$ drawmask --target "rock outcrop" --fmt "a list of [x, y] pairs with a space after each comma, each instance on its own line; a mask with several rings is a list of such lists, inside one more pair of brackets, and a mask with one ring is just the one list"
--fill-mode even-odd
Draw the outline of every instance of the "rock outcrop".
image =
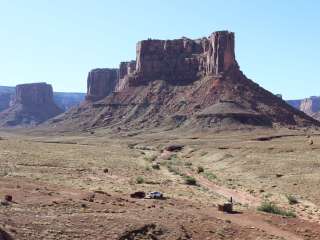
[[86, 99], [92, 101], [96, 101], [101, 99], [107, 96], [113, 92], [117, 83], [118, 79], [119, 71], [118, 69], [100, 68], [98, 69], [93, 69], [93, 70], [89, 72], [87, 80], [87, 94]]
[[320, 120], [320, 97], [315, 96], [311, 96], [311, 97], [299, 100], [288, 100], [287, 102], [294, 107], [304, 112], [310, 116], [314, 117], [315, 119]]
[[[103, 77], [102, 83], [96, 84], [98, 91], [92, 91], [93, 87], [88, 87], [87, 97], [88, 101], [79, 108], [68, 112], [54, 120], [55, 126], [58, 121], [62, 126], [88, 128], [106, 126], [119, 129], [129, 128], [163, 127], [171, 129], [175, 127], [185, 127], [194, 129], [201, 128], [237, 128], [252, 126], [272, 127], [277, 125], [318, 126], [320, 123], [289, 105], [285, 101], [269, 92], [247, 78], [240, 70], [235, 57], [235, 42], [234, 33], [226, 31], [218, 31], [205, 38], [194, 40], [186, 38], [174, 40], [146, 40], [138, 42], [136, 50], [137, 55], [135, 61], [121, 63], [119, 69], [114, 69], [113, 77]], [[91, 77], [89, 77], [88, 86], [92, 85]], [[115, 79], [116, 72], [118, 72], [117, 78]]]
[[13, 240], [13, 239], [7, 232], [0, 228], [0, 240]]
[[[66, 111], [72, 108], [73, 107], [79, 106], [81, 102], [85, 99], [85, 93], [80, 93], [60, 92], [55, 92], [54, 91], [53, 96], [54, 101], [58, 107], [64, 111]], [[15, 93], [15, 87], [10, 87], [0, 86], [0, 112], [8, 108], [13, 104]]]
[[136, 61], [124, 62], [120, 63], [119, 69], [95, 69], [89, 72], [87, 83], [87, 100], [95, 101], [100, 100], [109, 95], [114, 91], [120, 91], [130, 86], [135, 86], [144, 85], [154, 80], [164, 80], [176, 85], [187, 85], [201, 77], [208, 75], [212, 75], [217, 76], [232, 67], [238, 65], [235, 59], [234, 46], [234, 33], [226, 31], [215, 32], [209, 37], [196, 40], [185, 38], [174, 40], [146, 40], [138, 42], [136, 49], [137, 58]]
[[45, 83], [36, 83], [34, 84], [25, 84], [17, 85], [16, 87], [16, 91], [13, 104], [21, 104], [25, 106], [39, 106], [43, 105], [52, 104], [53, 102], [53, 93], [52, 86]]
[[9, 108], [4, 111], [0, 113], [0, 125], [3, 126], [32, 125], [36, 125], [61, 113], [63, 111], [57, 107], [53, 100], [53, 93], [52, 86], [45, 83], [34, 83], [32, 84], [27, 84], [17, 85], [15, 91], [15, 95], [12, 104]]
[[231, 68], [237, 66], [234, 50], [234, 33], [226, 31], [215, 32], [209, 37], [196, 40], [185, 38], [174, 40], [145, 40], [137, 43], [137, 53], [136, 68], [134, 72], [130, 74], [127, 79], [128, 83], [121, 85], [128, 86], [137, 86], [147, 84], [151, 81], [156, 80], [165, 80], [176, 85], [187, 85], [203, 76], [210, 75], [217, 76]]
[[0, 112], [6, 109], [10, 106], [11, 98], [12, 98], [12, 94], [10, 93], [0, 93]]
[[14, 87], [12, 87], [0, 86], [0, 112], [8, 108], [9, 107], [11, 102], [14, 95], [15, 90]]
[[135, 72], [136, 66], [136, 61], [132, 61], [128, 62], [121, 62], [119, 67], [119, 71], [118, 82], [116, 86], [115, 91], [120, 91], [125, 88], [127, 87], [128, 80], [128, 76], [129, 76]]
[[303, 99], [300, 104], [300, 110], [312, 116], [314, 114], [320, 111], [320, 97], [312, 97], [304, 99]]

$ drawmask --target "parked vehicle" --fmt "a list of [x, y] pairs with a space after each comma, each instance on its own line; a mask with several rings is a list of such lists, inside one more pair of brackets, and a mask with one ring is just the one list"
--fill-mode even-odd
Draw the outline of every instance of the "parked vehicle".
[[147, 194], [147, 198], [154, 199], [162, 199], [163, 197], [163, 193], [159, 192], [151, 192]]

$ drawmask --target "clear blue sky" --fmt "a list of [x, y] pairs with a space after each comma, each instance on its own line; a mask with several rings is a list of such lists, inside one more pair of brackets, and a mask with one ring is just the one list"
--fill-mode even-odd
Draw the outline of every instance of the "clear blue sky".
[[117, 67], [119, 62], [135, 58], [135, 45], [137, 41], [148, 38], [171, 39], [183, 36], [194, 38], [205, 36], [216, 30], [227, 30], [234, 31], [236, 35], [236, 56], [241, 68], [247, 76], [274, 93], [282, 93], [285, 99], [300, 98], [312, 95], [320, 95], [320, 57], [320, 0], [234, 0], [223, 1], [207, 0], [120, 0], [0, 0], [0, 85], [15, 85], [21, 83], [45, 81], [52, 84], [55, 91], [85, 91], [87, 73], [90, 69], [100, 67]]

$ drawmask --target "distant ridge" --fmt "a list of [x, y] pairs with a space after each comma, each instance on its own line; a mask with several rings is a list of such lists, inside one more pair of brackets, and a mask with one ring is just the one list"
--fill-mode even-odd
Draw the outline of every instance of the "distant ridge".
[[[80, 93], [58, 92], [54, 92], [53, 94], [54, 102], [64, 111], [66, 111], [73, 107], [78, 106], [84, 99], [86, 94], [84, 93]], [[10, 101], [13, 97], [15, 92], [15, 87], [0, 86], [0, 112], [8, 108], [9, 108], [10, 102]]]

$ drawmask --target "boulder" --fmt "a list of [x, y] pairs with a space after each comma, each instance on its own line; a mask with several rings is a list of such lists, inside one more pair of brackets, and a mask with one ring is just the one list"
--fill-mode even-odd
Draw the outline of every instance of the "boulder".
[[146, 194], [146, 193], [142, 191], [138, 191], [136, 192], [135, 192], [131, 194], [130, 195], [131, 198], [145, 198]]
[[0, 240], [13, 240], [13, 239], [7, 232], [0, 228]]
[[171, 144], [165, 147], [166, 152], [167, 151], [172, 152], [176, 152], [182, 150], [184, 147], [184, 145], [180, 144]]

